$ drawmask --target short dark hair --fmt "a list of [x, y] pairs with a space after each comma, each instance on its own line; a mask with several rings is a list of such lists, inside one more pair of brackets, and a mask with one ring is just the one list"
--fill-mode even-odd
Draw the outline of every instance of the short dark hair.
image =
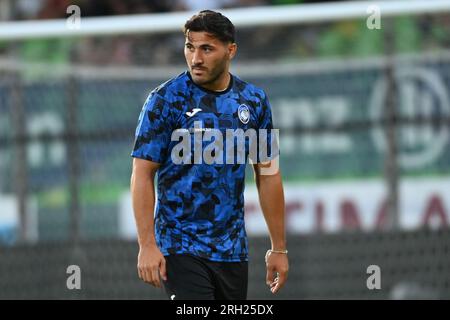
[[210, 10], [203, 10], [198, 13], [190, 18], [185, 24], [184, 29], [184, 33], [186, 37], [189, 31], [199, 32], [204, 31], [211, 34], [223, 42], [228, 42], [235, 43], [235, 28], [231, 21], [226, 17], [220, 13]]

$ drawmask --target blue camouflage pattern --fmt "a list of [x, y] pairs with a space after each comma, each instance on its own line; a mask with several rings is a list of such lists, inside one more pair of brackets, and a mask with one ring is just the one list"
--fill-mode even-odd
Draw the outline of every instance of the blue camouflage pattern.
[[[223, 92], [210, 91], [195, 84], [187, 71], [159, 86], [150, 93], [144, 104], [139, 117], [132, 157], [138, 158], [160, 163], [157, 175], [157, 200], [155, 212], [155, 236], [159, 247], [163, 255], [180, 254], [190, 254], [214, 261], [235, 262], [248, 261], [248, 242], [245, 228], [244, 213], [245, 163], [221, 164], [193, 164], [175, 164], [172, 160], [171, 151], [180, 141], [171, 141], [172, 132], [177, 129], [188, 129], [191, 133], [195, 122], [200, 121], [203, 128], [214, 128], [222, 131], [226, 150], [225, 129], [272, 129], [272, 119], [271, 108], [266, 94], [263, 90], [232, 75], [229, 87]], [[245, 151], [248, 156], [249, 143], [245, 140]], [[203, 142], [204, 148], [212, 142]], [[191, 111], [196, 108], [201, 108], [195, 113]], [[239, 155], [235, 151], [234, 160]]]

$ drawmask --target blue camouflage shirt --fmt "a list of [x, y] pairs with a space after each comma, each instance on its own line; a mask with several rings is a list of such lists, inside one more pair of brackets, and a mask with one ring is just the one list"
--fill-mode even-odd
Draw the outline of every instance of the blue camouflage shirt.
[[[187, 71], [159, 86], [151, 92], [145, 102], [139, 117], [132, 157], [153, 161], [160, 164], [157, 174], [157, 200], [155, 212], [155, 236], [159, 247], [163, 255], [180, 254], [191, 254], [214, 261], [238, 262], [248, 260], [248, 244], [244, 220], [244, 198], [245, 164], [236, 160], [239, 155], [239, 150], [230, 156], [228, 152], [224, 151], [225, 160], [220, 163], [200, 163], [194, 161], [194, 152], [185, 156], [191, 159], [190, 163], [179, 164], [171, 154], [180, 140], [172, 141], [172, 133], [178, 129], [185, 129], [192, 137], [196, 134], [194, 130], [199, 123], [204, 134], [210, 128], [221, 130], [225, 139], [227, 129], [268, 129], [272, 129], [272, 120], [271, 109], [267, 96], [263, 90], [232, 75], [228, 88], [221, 92], [210, 91], [195, 84]], [[200, 143], [204, 149], [216, 138]], [[248, 156], [249, 143], [245, 140], [245, 152]], [[224, 149], [226, 151], [228, 140], [224, 141]], [[232, 157], [231, 163], [225, 159]]]

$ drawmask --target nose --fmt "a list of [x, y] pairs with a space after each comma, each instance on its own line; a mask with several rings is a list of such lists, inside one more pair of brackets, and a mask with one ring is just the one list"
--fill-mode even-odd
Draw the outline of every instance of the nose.
[[193, 66], [202, 65], [203, 63], [203, 58], [200, 50], [194, 50], [193, 54], [192, 55], [192, 60], [191, 62]]

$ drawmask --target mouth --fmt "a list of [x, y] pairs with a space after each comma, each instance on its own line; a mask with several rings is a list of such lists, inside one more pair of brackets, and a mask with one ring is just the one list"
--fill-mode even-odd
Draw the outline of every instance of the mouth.
[[192, 71], [195, 75], [199, 75], [205, 72], [206, 70], [206, 68], [198, 67], [192, 67], [192, 69], [191, 67]]

